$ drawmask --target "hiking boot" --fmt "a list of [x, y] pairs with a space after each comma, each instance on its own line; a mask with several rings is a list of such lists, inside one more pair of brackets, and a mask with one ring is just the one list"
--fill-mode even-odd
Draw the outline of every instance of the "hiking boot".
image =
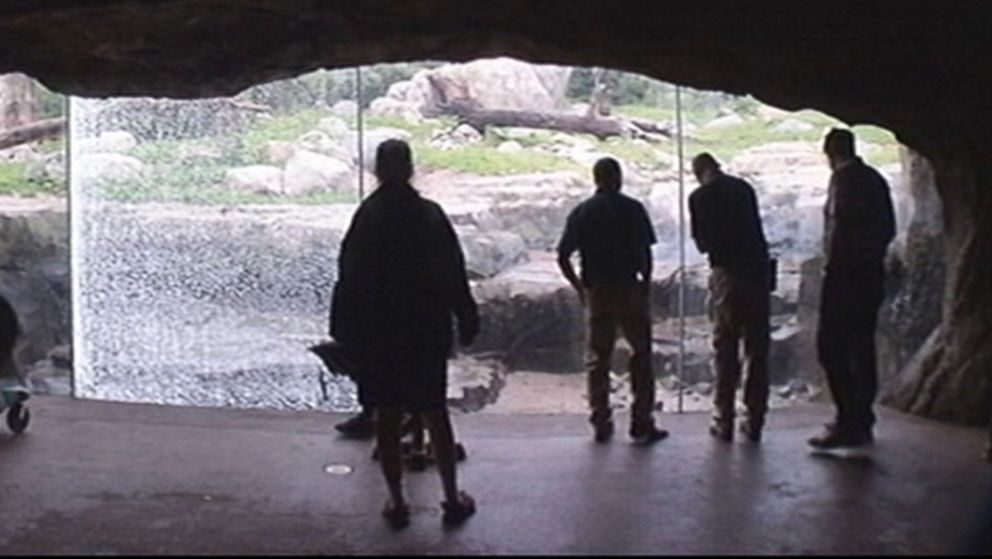
[[445, 526], [455, 526], [460, 524], [476, 513], [476, 504], [473, 498], [464, 491], [458, 491], [456, 501], [445, 501], [441, 503], [442, 509], [442, 521]]
[[834, 426], [828, 426], [823, 433], [812, 438], [807, 441], [810, 446], [819, 449], [829, 449], [845, 447], [855, 447], [873, 443], [873, 436], [870, 429], [849, 429], [838, 428]]
[[731, 423], [719, 421], [713, 421], [709, 428], [710, 435], [719, 440], [726, 442], [732, 442], [734, 437], [733, 430], [733, 424]]
[[350, 438], [357, 439], [369, 439], [375, 436], [375, 422], [372, 413], [361, 413], [345, 421], [334, 426], [337, 431]]
[[604, 443], [609, 441], [612, 437], [614, 433], [614, 425], [612, 421], [599, 423], [594, 425], [594, 440], [598, 443]]
[[743, 421], [740, 425], [740, 431], [752, 442], [760, 442], [762, 437], [762, 426], [758, 423], [750, 421]]
[[665, 439], [669, 434], [666, 430], [651, 426], [650, 428], [643, 430], [631, 430], [630, 436], [634, 444], [638, 446], [646, 446]]

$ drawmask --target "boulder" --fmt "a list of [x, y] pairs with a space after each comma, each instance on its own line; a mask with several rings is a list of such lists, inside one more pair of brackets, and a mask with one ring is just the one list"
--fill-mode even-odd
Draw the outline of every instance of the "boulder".
[[38, 272], [12, 269], [0, 269], [0, 294], [8, 300], [17, 314], [23, 333], [15, 355], [18, 363], [22, 371], [29, 364], [45, 358], [51, 349], [57, 345], [68, 342], [69, 324], [69, 315], [68, 300], [57, 293], [48, 279]]
[[347, 140], [346, 138], [332, 136], [332, 134], [319, 129], [310, 131], [306, 133], [297, 139], [293, 146], [293, 151], [300, 150], [320, 154], [341, 161], [349, 161], [352, 156], [351, 150], [343, 142]]
[[0, 149], [0, 162], [34, 162], [42, 156], [29, 144], [22, 144], [4, 149]]
[[267, 165], [253, 165], [243, 167], [233, 168], [226, 171], [224, 182], [225, 187], [234, 191], [241, 192], [274, 195], [283, 193], [283, 172], [281, 168]]
[[460, 64], [449, 64], [430, 70], [419, 72], [410, 81], [393, 84], [387, 92], [387, 97], [404, 102], [419, 109], [422, 115], [436, 110], [439, 100], [468, 99], [476, 103], [479, 108], [542, 111], [561, 110], [566, 108], [565, 94], [572, 68], [549, 65], [532, 64], [509, 58], [502, 58], [482, 59]]
[[358, 106], [356, 102], [351, 100], [339, 100], [332, 105], [330, 109], [333, 114], [346, 122], [352, 121], [357, 118], [358, 110]]
[[456, 231], [465, 255], [467, 271], [470, 279], [476, 279], [492, 277], [516, 265], [527, 261], [528, 257], [525, 244], [519, 235], [509, 231], [491, 231], [483, 232], [474, 227], [457, 227]]
[[283, 183], [282, 194], [289, 196], [295, 196], [317, 192], [340, 192], [353, 188], [354, 174], [349, 164], [324, 155], [303, 150], [297, 150], [287, 163], [283, 175]]
[[410, 123], [417, 123], [423, 120], [417, 104], [388, 97], [380, 97], [375, 99], [370, 103], [368, 115], [400, 118]]
[[333, 139], [339, 140], [346, 137], [350, 129], [347, 122], [354, 121], [356, 115], [352, 114], [347, 117], [333, 116], [329, 116], [321, 118], [316, 125], [315, 129], [323, 132]]
[[125, 131], [118, 130], [102, 132], [96, 137], [84, 138], [80, 140], [78, 145], [79, 153], [124, 153], [132, 149], [137, 146], [137, 141], [132, 133]]
[[428, 144], [432, 147], [443, 150], [448, 150], [455, 149], [469, 145], [476, 144], [483, 140], [483, 135], [473, 127], [467, 124], [460, 124], [453, 129], [436, 131], [432, 136]]
[[500, 143], [497, 147], [497, 151], [504, 153], [516, 153], [521, 151], [524, 149], [520, 143], [516, 141], [511, 140]]
[[470, 349], [474, 353], [497, 353], [510, 370], [536, 370], [552, 372], [578, 372], [583, 368], [585, 322], [582, 308], [574, 291], [563, 279], [551, 262], [536, 261], [510, 269], [487, 281], [473, 284], [473, 292], [479, 305], [482, 324], [479, 337]]
[[113, 153], [93, 153], [91, 154], [83, 154], [74, 159], [71, 169], [78, 181], [84, 185], [108, 183], [133, 182], [144, 180], [146, 168], [142, 162], [134, 157]]
[[707, 128], [723, 128], [741, 124], [745, 121], [741, 116], [733, 113], [718, 117], [708, 122], [704, 127]]
[[277, 165], [284, 165], [292, 156], [295, 149], [291, 142], [283, 141], [270, 141], [265, 144], [264, 152], [265, 156], [265, 160], [269, 163]]

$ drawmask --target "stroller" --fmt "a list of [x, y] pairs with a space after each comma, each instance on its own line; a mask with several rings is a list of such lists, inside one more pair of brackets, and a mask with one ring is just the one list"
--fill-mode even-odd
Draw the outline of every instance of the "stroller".
[[16, 434], [23, 432], [27, 427], [30, 421], [30, 413], [24, 402], [30, 398], [30, 392], [23, 379], [20, 378], [15, 361], [14, 352], [21, 330], [15, 311], [6, 298], [0, 295], [0, 412], [6, 411], [6, 423], [9, 429]]
[[[408, 414], [401, 427], [401, 449], [404, 462], [409, 469], [415, 471], [422, 471], [429, 465], [435, 462], [432, 445], [427, 438], [428, 431], [425, 422], [419, 414]], [[350, 377], [353, 381], [359, 368], [358, 360], [348, 347], [335, 340], [310, 346], [309, 350], [320, 358], [329, 372], [334, 375]], [[319, 378], [323, 399], [328, 400], [328, 385], [324, 370], [321, 369]], [[468, 457], [462, 443], [455, 443], [456, 461], [463, 461]], [[378, 450], [376, 447], [372, 454], [372, 460], [378, 460]]]

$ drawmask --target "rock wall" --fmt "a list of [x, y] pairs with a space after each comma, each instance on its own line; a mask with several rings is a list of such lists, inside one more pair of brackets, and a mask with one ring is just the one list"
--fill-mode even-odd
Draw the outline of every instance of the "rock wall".
[[[908, 226], [895, 242], [887, 262], [888, 282], [886, 289], [887, 294], [879, 315], [878, 339], [879, 372], [883, 390], [893, 387], [900, 372], [940, 323], [945, 275], [944, 238], [942, 207], [936, 188], [932, 166], [924, 157], [904, 148], [901, 153], [905, 171], [904, 176], [912, 200]], [[888, 397], [883, 395], [883, 401], [888, 401]]]
[[6, 209], [0, 216], [0, 292], [13, 306], [21, 324], [23, 334], [16, 350], [17, 373], [24, 377], [31, 376], [39, 369], [45, 369], [47, 375], [58, 377], [63, 391], [68, 389], [71, 363], [70, 287], [68, 218], [65, 202], [61, 200], [21, 200], [11, 199], [4, 202]]

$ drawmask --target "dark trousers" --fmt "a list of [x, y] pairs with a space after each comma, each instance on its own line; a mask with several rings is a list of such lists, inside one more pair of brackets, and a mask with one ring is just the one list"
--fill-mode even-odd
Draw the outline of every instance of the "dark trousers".
[[648, 295], [637, 285], [591, 287], [587, 290], [589, 322], [588, 353], [588, 394], [591, 413], [590, 421], [597, 425], [609, 421], [612, 415], [609, 403], [610, 385], [609, 373], [619, 327], [630, 346], [632, 353], [629, 366], [634, 401], [631, 410], [631, 432], [642, 433], [651, 429], [654, 425], [652, 413], [655, 401], [655, 385], [651, 362], [651, 323], [649, 311]]
[[716, 376], [713, 419], [722, 424], [732, 423], [735, 416], [735, 397], [742, 373], [740, 346], [742, 340], [746, 366], [746, 378], [743, 395], [748, 421], [759, 428], [763, 425], [768, 406], [769, 384], [768, 366], [770, 342], [769, 268], [762, 264], [738, 267], [713, 267], [710, 278], [710, 316], [713, 323], [713, 342]]
[[884, 263], [878, 261], [839, 271], [828, 270], [824, 278], [821, 297], [817, 343], [818, 359], [825, 372], [836, 409], [836, 425], [838, 429], [870, 430], [876, 420], [872, 408], [878, 389], [878, 379], [876, 359], [875, 332], [878, 311], [884, 295]]

